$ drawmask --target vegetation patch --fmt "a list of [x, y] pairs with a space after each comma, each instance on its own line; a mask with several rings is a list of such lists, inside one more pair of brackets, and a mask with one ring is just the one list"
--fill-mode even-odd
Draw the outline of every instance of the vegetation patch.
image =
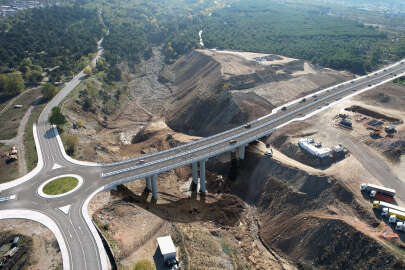
[[14, 179], [18, 177], [18, 161], [16, 161], [10, 162], [7, 157], [7, 156], [3, 155], [11, 150], [11, 146], [0, 144], [0, 156], [1, 154], [0, 161], [0, 183], [3, 183]]
[[72, 190], [77, 186], [79, 182], [77, 178], [73, 177], [62, 177], [54, 180], [45, 185], [43, 189], [43, 192], [48, 195], [58, 195], [66, 193]]
[[33, 126], [37, 121], [39, 117], [40, 114], [44, 108], [46, 104], [42, 104], [34, 107], [34, 108], [31, 112], [30, 118], [29, 119], [25, 128], [24, 136], [25, 156], [27, 168], [28, 171], [30, 171], [36, 167], [38, 160], [38, 156], [37, 154], [35, 142], [33, 134]]
[[[34, 89], [30, 91], [25, 93], [24, 93], [14, 101], [12, 105], [4, 112], [0, 116], [0, 139], [10, 139], [14, 138], [17, 134], [18, 128], [20, 121], [23, 117], [29, 108], [40, 95], [40, 89]], [[21, 106], [14, 107], [17, 105], [23, 105]]]

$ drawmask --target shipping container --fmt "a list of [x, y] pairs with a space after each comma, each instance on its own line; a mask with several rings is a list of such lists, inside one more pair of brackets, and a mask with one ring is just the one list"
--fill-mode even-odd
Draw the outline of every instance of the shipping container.
[[377, 193], [376, 194], [374, 198], [380, 200], [390, 203], [393, 201], [393, 197], [384, 195], [385, 194]]

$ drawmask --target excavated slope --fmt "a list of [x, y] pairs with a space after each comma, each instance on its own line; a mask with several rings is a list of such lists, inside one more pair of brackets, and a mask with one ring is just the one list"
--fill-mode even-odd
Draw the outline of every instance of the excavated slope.
[[269, 102], [253, 93], [237, 93], [233, 94], [223, 85], [221, 70], [221, 65], [211, 57], [197, 51], [193, 51], [183, 57], [172, 66], [172, 71], [175, 75], [175, 80], [172, 88], [174, 97], [171, 102], [172, 106], [166, 119], [168, 125], [174, 130], [196, 136], [208, 136], [262, 116], [270, 112], [274, 106]]
[[405, 269], [405, 262], [393, 255], [392, 251], [387, 248], [374, 238], [370, 237], [363, 229], [369, 227], [371, 231], [381, 223], [357, 202], [353, 194], [340, 182], [335, 178], [323, 175], [313, 175], [299, 169], [287, 166], [270, 158], [248, 152], [246, 160], [239, 163], [237, 176], [235, 180], [228, 185], [229, 191], [235, 193], [249, 203], [256, 206], [260, 215], [260, 235], [263, 242], [268, 248], [280, 251], [286, 255], [299, 266], [310, 267], [302, 269]]

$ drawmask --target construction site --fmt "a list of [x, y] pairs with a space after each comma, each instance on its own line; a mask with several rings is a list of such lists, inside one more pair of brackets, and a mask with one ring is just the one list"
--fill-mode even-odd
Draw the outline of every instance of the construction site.
[[[373, 206], [373, 200], [383, 197], [379, 192], [373, 199], [359, 189], [362, 184], [367, 183], [395, 189], [397, 193], [392, 203], [402, 205], [403, 188], [390, 184], [401, 175], [401, 155], [396, 163], [390, 159], [384, 149], [402, 138], [404, 128], [401, 120], [404, 116], [403, 105], [395, 103], [390, 110], [378, 104], [371, 105], [373, 99], [364, 96], [377, 94], [388, 87], [397, 87], [391, 83], [334, 106], [304, 121], [295, 122], [274, 132], [269, 138], [252, 143], [247, 149], [245, 161], [238, 160], [230, 153], [213, 159], [207, 163], [207, 196], [201, 196], [191, 192], [191, 168], [183, 168], [159, 175], [158, 190], [160, 199], [154, 203], [143, 182], [134, 182], [118, 187], [117, 191], [101, 193], [94, 198], [90, 206], [94, 220], [110, 244], [117, 264], [124, 269], [130, 269], [135, 262], [144, 259], [153, 261], [157, 250], [157, 238], [170, 234], [177, 249], [177, 258], [184, 269], [306, 269], [358, 269], [367, 265], [374, 269], [400, 269], [405, 268], [403, 250], [405, 246], [401, 231], [383, 219]], [[210, 134], [218, 130], [219, 125], [216, 120], [202, 126], [195, 107], [188, 108], [194, 99], [202, 96], [184, 92], [193, 85], [210, 83], [204, 70], [209, 66], [217, 67], [229, 82], [236, 83], [230, 76], [242, 58], [236, 58], [238, 62], [226, 61], [220, 62], [221, 52], [213, 52], [216, 61], [196, 53], [189, 55], [187, 64], [175, 63], [171, 69], [164, 69], [160, 75], [176, 78], [177, 82], [165, 82], [172, 91], [179, 91], [176, 100], [186, 107], [179, 107], [163, 121], [154, 115], [133, 137], [129, 137], [130, 144], [115, 143], [114, 148], [105, 146], [104, 153], [131, 153], [135, 150], [141, 154], [162, 150], [197, 139], [199, 135]], [[383, 122], [379, 139], [370, 135], [373, 120]], [[224, 105], [224, 100], [215, 95], [207, 97], [211, 108]], [[204, 76], [187, 81], [185, 76], [191, 67], [197, 75], [200, 69]], [[242, 109], [248, 115], [242, 119], [257, 117], [259, 106], [252, 110]], [[351, 127], [342, 126], [341, 120], [350, 121]], [[233, 98], [245, 90], [232, 91]], [[366, 108], [373, 113], [355, 107], [348, 110], [352, 105]], [[399, 92], [392, 92], [396, 97], [405, 91], [402, 87]], [[305, 74], [313, 80], [318, 77], [314, 74]], [[237, 124], [229, 121], [225, 127]], [[359, 249], [365, 250], [361, 255], [357, 254]], [[229, 60], [236, 54], [227, 54]], [[279, 102], [264, 110], [268, 111]], [[396, 132], [391, 132], [393, 125]]]

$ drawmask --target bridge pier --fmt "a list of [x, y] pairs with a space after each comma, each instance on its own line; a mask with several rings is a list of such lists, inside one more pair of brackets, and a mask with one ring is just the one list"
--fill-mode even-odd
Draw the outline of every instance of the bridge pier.
[[192, 180], [195, 185], [198, 185], [198, 164], [197, 162], [193, 162], [192, 165]]
[[245, 150], [246, 146], [244, 145], [243, 145], [239, 147], [238, 150], [239, 159], [244, 160], [245, 158]]
[[200, 192], [202, 193], [206, 193], [206, 164], [206, 160], [202, 160], [201, 162], [200, 160]]
[[149, 176], [145, 178], [146, 182], [146, 184], [147, 190], [152, 191], [152, 186], [151, 177]]
[[157, 201], [158, 199], [157, 191], [156, 182], [157, 176], [155, 173], [152, 177], [152, 196], [153, 200]]

